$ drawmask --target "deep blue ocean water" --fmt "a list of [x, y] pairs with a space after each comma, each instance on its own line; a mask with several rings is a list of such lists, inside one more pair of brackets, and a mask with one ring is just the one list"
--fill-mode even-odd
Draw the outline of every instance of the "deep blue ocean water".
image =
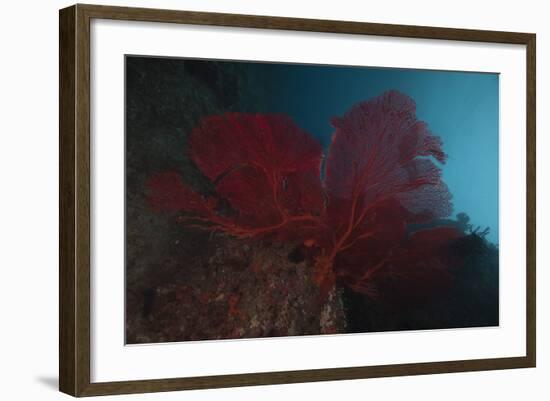
[[498, 194], [499, 190], [499, 74], [443, 71], [286, 64], [270, 64], [258, 63], [252, 66], [253, 72], [267, 85], [269, 95], [266, 105], [268, 112], [279, 112], [288, 114], [303, 128], [319, 139], [326, 150], [333, 131], [330, 121], [332, 117], [342, 115], [356, 102], [366, 100], [393, 88], [412, 97], [417, 104], [417, 117], [427, 122], [432, 132], [442, 138], [444, 150], [448, 155], [448, 162], [442, 166], [443, 178], [453, 195], [454, 215], [463, 211], [469, 215], [474, 226], [489, 227], [490, 232], [486, 239], [498, 244], [499, 220]]

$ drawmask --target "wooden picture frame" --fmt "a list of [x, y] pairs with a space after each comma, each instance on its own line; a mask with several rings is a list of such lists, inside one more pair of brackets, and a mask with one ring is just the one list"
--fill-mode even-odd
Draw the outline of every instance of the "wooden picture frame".
[[[60, 10], [59, 18], [60, 38], [60, 172], [60, 211], [59, 364], [59, 391], [75, 396], [87, 396], [243, 386], [368, 378], [533, 367], [536, 361], [535, 268], [535, 77], [535, 62], [536, 34], [351, 22], [244, 15], [86, 5], [79, 4]], [[527, 99], [526, 139], [527, 143], [527, 170], [526, 301], [526, 356], [389, 365], [272, 372], [111, 382], [90, 382], [91, 353], [90, 312], [90, 60], [90, 20], [100, 19], [158, 22], [215, 26], [384, 36], [526, 45]]]

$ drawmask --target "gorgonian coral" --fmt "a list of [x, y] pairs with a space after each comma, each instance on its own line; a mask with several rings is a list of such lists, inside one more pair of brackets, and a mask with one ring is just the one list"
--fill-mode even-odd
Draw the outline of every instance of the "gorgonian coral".
[[231, 113], [204, 118], [191, 134], [188, 146], [189, 156], [216, 190], [209, 194], [197, 193], [177, 172], [166, 172], [151, 177], [147, 183], [149, 204], [156, 209], [179, 212], [178, 219], [188, 226], [241, 238], [271, 237], [281, 241], [296, 241], [306, 248], [315, 260], [315, 278], [324, 296], [338, 282], [356, 291], [376, 297], [386, 282], [404, 293], [425, 293], [447, 281], [452, 260], [447, 253], [449, 243], [460, 235], [460, 231], [445, 226], [413, 231], [409, 229], [411, 224], [427, 222], [451, 214], [451, 196], [441, 177], [441, 169], [432, 161], [446, 162], [441, 141], [428, 130], [427, 124], [417, 119], [415, 103], [410, 97], [395, 91], [389, 91], [376, 98], [354, 105], [343, 117], [333, 119], [334, 132], [322, 174], [323, 151], [319, 143], [285, 115]]

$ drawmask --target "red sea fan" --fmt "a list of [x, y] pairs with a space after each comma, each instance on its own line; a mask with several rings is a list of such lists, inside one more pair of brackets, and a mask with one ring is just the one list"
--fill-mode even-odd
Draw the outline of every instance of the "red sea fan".
[[427, 220], [448, 215], [451, 211], [450, 194], [441, 179], [440, 169], [430, 160], [422, 157], [432, 156], [444, 164], [446, 157], [441, 148], [441, 140], [430, 133], [425, 123], [416, 119], [414, 101], [408, 97], [395, 91], [390, 91], [372, 100], [355, 105], [342, 119], [334, 118], [333, 123], [336, 128], [328, 154], [326, 186], [330, 202], [329, 209], [333, 219], [340, 221], [349, 218], [360, 224], [370, 209], [386, 200], [394, 199], [409, 212], [411, 218], [415, 216], [422, 216], [422, 220]]
[[[396, 91], [389, 91], [371, 100], [357, 104], [341, 118], [333, 119], [335, 129], [326, 162], [325, 181], [321, 180], [322, 149], [316, 140], [298, 127], [287, 116], [233, 113], [205, 118], [192, 133], [189, 142], [189, 156], [215, 187], [216, 195], [208, 197], [197, 194], [176, 173], [167, 173], [151, 178], [148, 185], [150, 204], [155, 208], [186, 213], [183, 219], [187, 224], [211, 231], [220, 231], [236, 237], [258, 237], [270, 235], [284, 241], [300, 241], [307, 247], [315, 246], [319, 251], [315, 253], [315, 278], [325, 296], [338, 281], [357, 291], [374, 296], [376, 280], [401, 277], [401, 283], [419, 287], [414, 281], [430, 282], [425, 276], [444, 276], [443, 244], [453, 241], [460, 233], [450, 228], [436, 228], [412, 234], [406, 232], [409, 224], [425, 222], [450, 215], [452, 198], [441, 178], [441, 170], [432, 159], [444, 164], [446, 158], [439, 138], [431, 134], [424, 122], [417, 120], [414, 100]], [[217, 205], [222, 200], [229, 204], [234, 213], [222, 214], [217, 212]]]
[[338, 255], [334, 263], [334, 268], [339, 279], [347, 286], [358, 292], [366, 294], [374, 298], [394, 302], [407, 302], [430, 298], [434, 295], [444, 293], [452, 283], [452, 272], [458, 261], [451, 251], [452, 243], [463, 234], [454, 228], [448, 227], [435, 227], [404, 235], [399, 242], [386, 242], [377, 237], [356, 246]]
[[215, 206], [215, 199], [207, 199], [198, 194], [182, 181], [180, 175], [175, 172], [167, 172], [152, 177], [148, 180], [149, 194], [149, 202], [152, 207], [157, 210], [176, 211], [182, 211], [195, 213], [199, 215], [209, 215], [213, 210]]
[[[200, 228], [222, 232], [239, 237], [254, 237], [272, 235], [287, 237], [304, 233], [317, 225], [324, 208], [320, 172], [322, 150], [319, 143], [284, 115], [270, 115], [229, 113], [224, 115], [205, 118], [192, 132], [189, 143], [189, 155], [203, 173], [215, 185], [216, 197], [207, 198], [198, 194], [171, 173], [153, 177], [148, 183], [150, 204], [158, 208], [170, 210], [175, 208], [191, 214], [183, 219]], [[233, 212], [227, 216], [217, 213], [215, 206], [220, 199], [228, 202]]]
[[[432, 135], [424, 122], [417, 120], [414, 100], [396, 91], [389, 91], [374, 99], [357, 104], [341, 118], [334, 119], [333, 123], [336, 128], [328, 154], [325, 185], [328, 197], [327, 218], [333, 230], [333, 239], [324, 256], [317, 263], [317, 279], [323, 288], [331, 288], [338, 275], [346, 277], [346, 284], [358, 289], [371, 287], [365, 285], [373, 273], [386, 265], [386, 261], [403, 246], [407, 224], [427, 221], [449, 215], [451, 211], [450, 195], [446, 186], [441, 180], [441, 171], [429, 157], [444, 163], [447, 156], [442, 152], [440, 139]], [[350, 262], [350, 255], [355, 255], [353, 259], [362, 261], [358, 265]], [[358, 269], [362, 274], [351, 273]]]

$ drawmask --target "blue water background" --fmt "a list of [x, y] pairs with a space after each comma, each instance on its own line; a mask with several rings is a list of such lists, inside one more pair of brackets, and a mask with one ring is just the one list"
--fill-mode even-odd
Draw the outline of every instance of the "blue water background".
[[326, 151], [333, 131], [330, 121], [333, 116], [342, 116], [354, 103], [365, 100], [392, 89], [405, 93], [415, 100], [417, 107], [417, 117], [427, 122], [432, 132], [441, 137], [449, 160], [442, 167], [443, 177], [453, 196], [454, 211], [453, 216], [460, 212], [467, 212], [474, 226], [489, 227], [491, 232], [486, 239], [498, 244], [499, 220], [498, 195], [499, 191], [499, 74], [463, 72], [332, 66], [257, 63], [253, 69], [266, 86], [269, 95], [265, 104], [266, 111], [285, 113], [289, 115], [303, 128], [319, 139]]

